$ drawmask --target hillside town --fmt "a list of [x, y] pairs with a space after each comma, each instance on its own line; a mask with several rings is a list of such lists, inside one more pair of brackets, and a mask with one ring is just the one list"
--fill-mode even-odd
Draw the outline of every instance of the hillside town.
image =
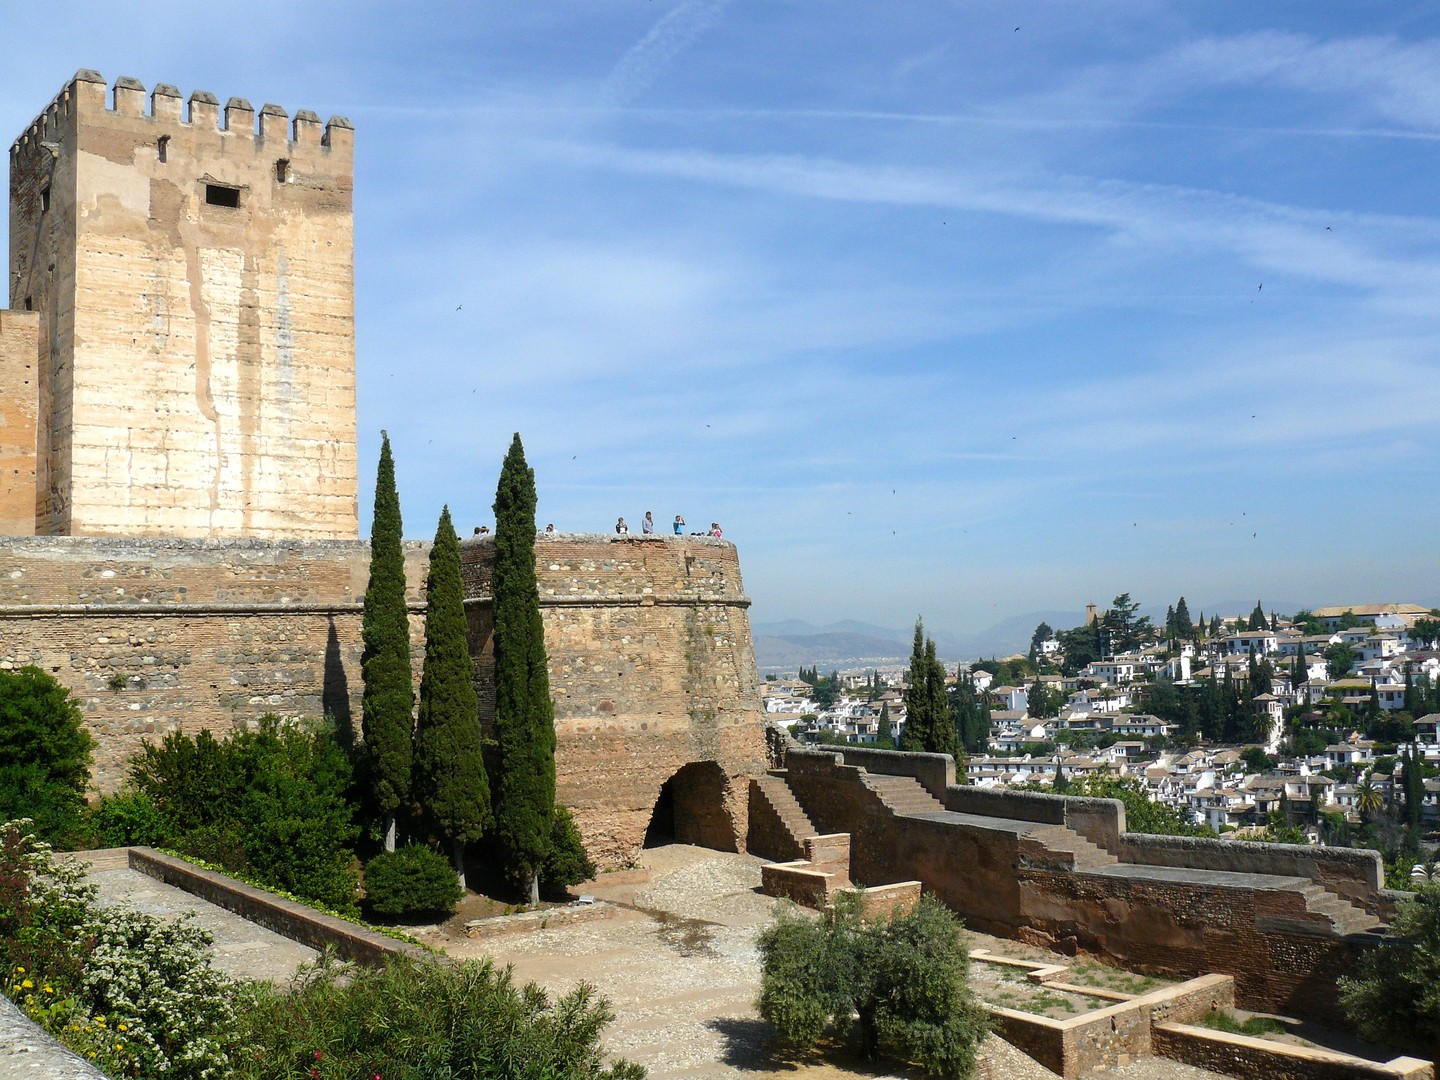
[[[963, 664], [946, 679], [951, 697], [968, 690], [984, 710], [984, 745], [968, 746], [963, 768], [968, 782], [981, 787], [1064, 784], [1099, 775], [1132, 778], [1156, 802], [1217, 833], [1268, 838], [1277, 827], [1290, 828], [1312, 843], [1336, 842], [1334, 834], [1403, 799], [1396, 762], [1413, 750], [1424, 773], [1421, 815], [1428, 824], [1440, 817], [1440, 712], [1435, 705], [1440, 682], [1440, 621], [1432, 610], [1415, 604], [1391, 603], [1318, 608], [1287, 619], [1263, 612], [1177, 627], [1172, 607], [1168, 625], [1107, 634], [1106, 620], [1115, 623], [1115, 607], [1101, 615], [1091, 604], [1084, 627], [1060, 635], [1042, 624], [1028, 654]], [[832, 681], [804, 671], [801, 679], [769, 678], [763, 691], [768, 715], [805, 742], [904, 746], [907, 672], [897, 669], [836, 673]], [[1229, 731], [1185, 722], [1186, 702], [1208, 693], [1240, 704], [1241, 722]], [[1090, 659], [1074, 645], [1087, 631], [1101, 639], [1139, 639]]]

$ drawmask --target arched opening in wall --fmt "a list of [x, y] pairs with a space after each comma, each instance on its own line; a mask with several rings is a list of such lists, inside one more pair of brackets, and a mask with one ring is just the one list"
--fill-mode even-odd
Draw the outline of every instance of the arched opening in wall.
[[735, 821], [725, 807], [729, 783], [723, 770], [714, 762], [697, 762], [685, 765], [662, 785], [645, 837], [644, 847], [654, 847], [669, 843], [682, 843], [730, 852], [738, 851]]

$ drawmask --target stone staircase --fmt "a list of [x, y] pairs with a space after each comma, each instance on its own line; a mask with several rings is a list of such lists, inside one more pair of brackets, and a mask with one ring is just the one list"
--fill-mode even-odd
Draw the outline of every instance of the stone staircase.
[[1040, 843], [1049, 853], [1067, 853], [1071, 856], [1070, 865], [1072, 869], [1079, 870], [1114, 865], [1119, 862], [1118, 858], [1073, 830], [1063, 825], [1041, 825], [1029, 831], [1028, 838]]
[[942, 812], [946, 809], [941, 802], [933, 797], [912, 777], [869, 773], [863, 776], [865, 785], [878, 796], [883, 804], [898, 816], [927, 813]]
[[783, 770], [773, 770], [753, 781], [760, 800], [778, 822], [780, 836], [771, 831], [764, 846], [770, 850], [755, 850], [756, 854], [781, 861], [805, 858], [805, 841], [818, 835], [818, 830], [810, 820], [786, 782]]
[[1310, 912], [1322, 915], [1329, 919], [1338, 934], [1345, 935], [1368, 932], [1380, 928], [1383, 924], [1380, 919], [1340, 896], [1312, 882], [1299, 887], [1298, 891], [1304, 896], [1306, 908]]

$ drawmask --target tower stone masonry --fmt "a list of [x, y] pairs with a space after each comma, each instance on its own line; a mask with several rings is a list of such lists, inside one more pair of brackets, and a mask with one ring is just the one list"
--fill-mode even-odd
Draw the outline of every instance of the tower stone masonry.
[[[111, 89], [96, 72], [80, 70], [10, 149], [10, 312], [0, 318], [0, 470], [0, 517], [6, 533], [222, 538], [354, 539], [358, 536], [353, 282], [353, 131], [348, 121], [266, 105], [257, 113], [248, 101], [194, 91], [186, 104], [175, 87], [119, 78]], [[33, 503], [30, 528], [15, 509]]]

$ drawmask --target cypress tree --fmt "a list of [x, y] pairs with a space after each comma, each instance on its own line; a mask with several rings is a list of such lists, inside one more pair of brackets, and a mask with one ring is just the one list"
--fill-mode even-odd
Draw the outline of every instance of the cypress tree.
[[901, 749], [908, 751], [924, 751], [930, 738], [931, 721], [926, 681], [925, 642], [922, 619], [916, 618], [911, 659], [903, 701], [906, 709], [905, 726], [901, 739]]
[[1194, 627], [1185, 598], [1181, 596], [1175, 606], [1174, 618], [1175, 622], [1175, 636], [1181, 639], [1190, 639], [1194, 633]]
[[395, 850], [396, 812], [409, 804], [411, 787], [414, 696], [402, 537], [402, 523], [388, 434], [382, 430], [382, 444], [377, 474], [372, 525], [370, 572], [363, 605], [362, 624], [363, 649], [362, 662], [363, 693], [362, 724], [367, 781], [372, 804], [383, 822], [385, 850]]
[[491, 818], [490, 791], [484, 764], [474, 665], [468, 648], [458, 539], [447, 506], [442, 512], [429, 562], [424, 663], [420, 689], [414, 760], [414, 793], [427, 817], [451, 845], [457, 873], [464, 888], [464, 846], [481, 838]]
[[931, 740], [926, 749], [933, 753], [947, 753], [958, 760], [962, 755], [955, 723], [954, 712], [945, 687], [945, 669], [938, 659], [936, 642], [927, 638], [925, 651], [926, 673], [926, 695], [929, 706], [931, 729]]
[[503, 463], [494, 506], [496, 529], [493, 593], [498, 760], [496, 834], [511, 872], [526, 885], [531, 902], [538, 902], [538, 873], [548, 848], [556, 788], [554, 708], [550, 692], [535, 565], [535, 516], [537, 501], [533, 470], [527, 465], [518, 432]]
[[1257, 604], [1253, 610], [1248, 621], [1247, 628], [1250, 631], [1264, 630], [1268, 628], [1268, 623], [1261, 602], [1257, 600]]
[[890, 718], [888, 703], [884, 703], [877, 724], [877, 742], [888, 749], [893, 748], [894, 744], [893, 730]]

